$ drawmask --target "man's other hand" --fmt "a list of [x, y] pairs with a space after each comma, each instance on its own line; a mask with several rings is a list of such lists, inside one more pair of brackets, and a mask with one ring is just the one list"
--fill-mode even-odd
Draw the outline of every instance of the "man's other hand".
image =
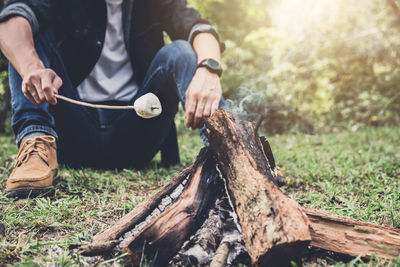
[[57, 100], [54, 94], [58, 94], [58, 90], [62, 85], [62, 80], [53, 70], [44, 68], [39, 68], [31, 71], [26, 71], [27, 74], [23, 76], [22, 87], [23, 94], [33, 103], [38, 105], [47, 102], [53, 105], [57, 104]]
[[207, 69], [203, 67], [204, 68], [198, 68], [186, 92], [185, 113], [186, 127], [194, 129], [202, 127], [204, 122], [203, 119], [213, 114], [218, 108], [219, 103], [222, 95], [222, 92], [219, 75], [212, 73]]

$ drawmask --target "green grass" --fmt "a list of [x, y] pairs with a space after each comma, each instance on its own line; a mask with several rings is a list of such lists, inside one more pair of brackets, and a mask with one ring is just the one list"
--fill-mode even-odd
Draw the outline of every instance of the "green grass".
[[[90, 240], [96, 233], [114, 222], [164, 185], [185, 166], [193, 162], [202, 145], [201, 141], [197, 134], [184, 129], [181, 122], [178, 124], [182, 165], [166, 169], [159, 167], [159, 155], [155, 159], [151, 167], [144, 170], [100, 171], [88, 169], [77, 170], [61, 168], [62, 180], [57, 186], [56, 196], [52, 198], [41, 198], [15, 201], [6, 198], [4, 189], [7, 178], [12, 168], [17, 151], [12, 137], [0, 136], [0, 222], [5, 228], [5, 236], [0, 236], [0, 265], [29, 266], [57, 265], [62, 266], [84, 266], [88, 264], [87, 260], [71, 253], [68, 246]], [[274, 154], [288, 180], [288, 185], [282, 188], [284, 192], [303, 205], [328, 210], [360, 220], [392, 227], [400, 228], [400, 127], [394, 128], [373, 128], [315, 136], [296, 134], [269, 137]], [[315, 266], [329, 265], [344, 266], [400, 266], [400, 259], [390, 264], [378, 259], [364, 263], [359, 257], [346, 264], [325, 258], [308, 264]]]
[[284, 173], [288, 176], [288, 185], [284, 189], [288, 195], [302, 204], [314, 208], [321, 208], [332, 211], [337, 214], [348, 216], [360, 220], [372, 222], [392, 227], [400, 228], [400, 219], [399, 215], [400, 205], [400, 128], [371, 128], [354, 132], [350, 131], [332, 134], [310, 136], [304, 135], [288, 135], [269, 138], [278, 162], [282, 165]]

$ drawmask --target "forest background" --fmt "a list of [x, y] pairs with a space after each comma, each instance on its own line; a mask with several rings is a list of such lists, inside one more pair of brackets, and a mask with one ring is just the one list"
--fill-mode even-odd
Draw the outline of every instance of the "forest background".
[[[226, 45], [223, 59], [225, 72], [222, 80], [224, 97], [238, 101], [230, 102], [232, 108], [252, 119], [261, 114], [265, 114], [267, 118], [263, 126], [265, 132], [272, 134], [292, 130], [310, 133], [332, 131], [343, 128], [357, 129], [364, 125], [383, 126], [398, 125], [400, 121], [400, 17], [399, 1], [394, 0], [326, 0], [322, 1], [304, 0], [190, 0], [189, 4], [195, 7], [217, 27]], [[9, 123], [10, 113], [10, 97], [7, 80], [7, 61], [1, 57], [0, 66], [0, 132], [11, 134]]]

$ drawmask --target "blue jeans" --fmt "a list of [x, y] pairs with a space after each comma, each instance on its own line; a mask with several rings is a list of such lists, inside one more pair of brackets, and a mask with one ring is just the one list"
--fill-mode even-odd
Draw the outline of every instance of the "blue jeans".
[[[141, 118], [132, 110], [113, 110], [95, 109], [79, 106], [63, 101], [58, 101], [58, 105], [52, 106], [47, 103], [36, 105], [30, 102], [23, 94], [21, 88], [21, 78], [14, 68], [10, 65], [9, 70], [10, 84], [12, 96], [12, 125], [18, 145], [26, 134], [39, 131], [56, 137], [57, 141], [59, 162], [74, 167], [117, 168], [135, 167], [140, 169], [149, 162], [160, 149], [165, 157], [178, 157], [178, 159], [172, 159], [173, 163], [179, 159], [177, 148], [174, 119], [180, 101], [184, 107], [186, 89], [191, 81], [196, 69], [197, 58], [190, 44], [185, 41], [179, 40], [165, 46], [160, 50], [153, 60], [136, 96], [128, 104], [132, 104], [139, 97], [149, 92], [156, 94], [159, 98], [163, 108], [162, 114], [156, 118], [148, 119]], [[79, 97], [67, 74], [52, 31], [48, 30], [41, 33], [35, 37], [35, 47], [39, 56], [47, 68], [53, 69], [63, 81], [63, 86], [59, 89], [59, 93], [64, 96], [79, 100]]]

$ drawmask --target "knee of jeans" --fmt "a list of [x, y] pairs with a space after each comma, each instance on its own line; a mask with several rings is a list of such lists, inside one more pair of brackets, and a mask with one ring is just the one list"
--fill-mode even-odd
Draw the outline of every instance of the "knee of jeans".
[[193, 49], [191, 45], [188, 41], [181, 40], [177, 40], [165, 46], [161, 49], [160, 53], [161, 52], [163, 56], [167, 57], [168, 61], [172, 60], [174, 61], [183, 62], [195, 65], [197, 64], [197, 56]]

